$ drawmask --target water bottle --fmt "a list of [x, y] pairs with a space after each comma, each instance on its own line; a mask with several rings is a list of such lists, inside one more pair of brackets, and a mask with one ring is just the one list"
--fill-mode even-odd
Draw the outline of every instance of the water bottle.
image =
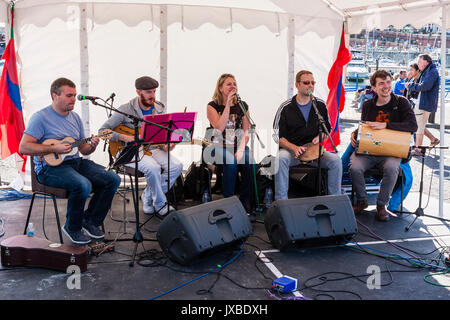
[[28, 225], [27, 230], [27, 236], [31, 237], [34, 236], [34, 227], [33, 223], [30, 222]]
[[209, 196], [208, 190], [205, 190], [202, 197], [202, 203], [205, 203], [210, 202], [211, 198], [210, 200], [210, 194]]
[[272, 202], [273, 192], [271, 186], [268, 186], [266, 189], [266, 191], [264, 201], [264, 205], [267, 209], [268, 208], [271, 206]]

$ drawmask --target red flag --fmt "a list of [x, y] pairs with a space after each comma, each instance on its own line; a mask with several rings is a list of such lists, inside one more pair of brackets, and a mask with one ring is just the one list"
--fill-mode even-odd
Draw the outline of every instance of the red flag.
[[[22, 110], [19, 85], [17, 71], [13, 30], [14, 6], [11, 7], [11, 37], [2, 57], [5, 61], [0, 82], [0, 127], [1, 159], [4, 159], [17, 152], [25, 128]], [[22, 167], [22, 171], [25, 171], [26, 156], [19, 155], [24, 159], [24, 163]]]
[[[339, 48], [337, 57], [328, 74], [328, 82], [329, 94], [327, 100], [327, 105], [331, 127], [330, 135], [335, 145], [336, 146], [340, 144], [339, 121], [339, 113], [343, 110], [345, 103], [345, 93], [342, 79], [343, 67], [351, 61], [352, 55], [346, 47], [345, 45], [344, 28], [342, 28], [340, 47]], [[329, 139], [324, 141], [325, 150], [332, 151], [333, 147]]]

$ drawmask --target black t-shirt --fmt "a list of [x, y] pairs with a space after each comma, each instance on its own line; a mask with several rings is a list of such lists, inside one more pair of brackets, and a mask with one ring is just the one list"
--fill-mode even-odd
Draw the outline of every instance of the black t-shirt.
[[[236, 144], [237, 137], [235, 136], [234, 131], [238, 129], [243, 129], [243, 123], [244, 113], [238, 103], [230, 107], [230, 113], [228, 121], [224, 131], [223, 130], [222, 135], [224, 140], [224, 144]], [[219, 116], [221, 116], [225, 108], [225, 105], [220, 105], [212, 101], [208, 103], [212, 107], [218, 112]], [[244, 107], [248, 112], [248, 106], [246, 102], [242, 101]], [[214, 128], [211, 123], [209, 128]]]
[[380, 106], [376, 106], [377, 98], [372, 99], [365, 101], [362, 108], [361, 119], [363, 121], [387, 122], [387, 129], [409, 132], [415, 132], [417, 129], [417, 125], [414, 113], [407, 99], [401, 96], [391, 93], [391, 98], [388, 104]]

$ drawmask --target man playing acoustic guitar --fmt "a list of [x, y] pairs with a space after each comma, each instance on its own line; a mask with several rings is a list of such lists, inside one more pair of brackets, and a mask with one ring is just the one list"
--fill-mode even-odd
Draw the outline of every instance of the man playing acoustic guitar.
[[[65, 142], [50, 145], [42, 144], [48, 139], [61, 140], [68, 137], [78, 140], [85, 138], [82, 122], [78, 114], [72, 111], [76, 100], [76, 86], [71, 80], [64, 78], [59, 78], [52, 83], [50, 90], [52, 101], [51, 105], [33, 114], [24, 133], [19, 146], [19, 153], [33, 157], [37, 179], [44, 185], [66, 189], [68, 193], [68, 198], [66, 222], [62, 229], [73, 243], [81, 245], [89, 243], [91, 239], [83, 233], [84, 230], [91, 238], [100, 239], [104, 237], [104, 233], [99, 229], [110, 208], [115, 193], [120, 183], [120, 177], [112, 171], [105, 171], [105, 168], [90, 160], [81, 158], [78, 152], [73, 155], [65, 157], [63, 162], [55, 167], [42, 161], [43, 156], [52, 153], [56, 155], [64, 155], [72, 151], [72, 145]], [[78, 146], [78, 151], [83, 155], [88, 155], [94, 152], [99, 142], [99, 138], [92, 136], [89, 141]], [[85, 203], [92, 191], [94, 193], [86, 211]]]
[[[145, 151], [141, 152], [138, 167], [139, 171], [143, 172], [146, 179], [147, 185], [141, 197], [143, 201], [143, 211], [147, 214], [151, 214], [156, 213], [162, 216], [168, 214], [167, 201], [165, 194], [169, 189], [167, 185], [168, 175], [168, 149], [166, 145], [165, 147], [151, 150], [151, 154]], [[160, 102], [155, 99], [156, 90], [160, 84], [154, 79], [147, 76], [143, 76], [135, 80], [135, 85], [137, 96], [125, 104], [120, 106], [119, 110], [125, 113], [141, 118], [145, 115], [160, 114], [166, 113], [166, 107]], [[110, 129], [114, 130], [110, 145], [110, 150], [112, 150], [111, 146], [114, 141], [121, 141], [125, 143], [134, 141], [134, 127], [129, 118], [119, 113], [114, 113], [102, 126], [99, 130]], [[182, 163], [172, 155], [170, 158], [170, 188], [182, 172]], [[170, 151], [174, 148], [175, 144], [170, 144]], [[131, 162], [128, 166], [134, 167], [134, 162]], [[168, 210], [174, 210], [171, 206]]]
[[[372, 88], [377, 94], [374, 98], [364, 102], [362, 109], [361, 120], [372, 129], [377, 130], [388, 129], [414, 133], [417, 129], [417, 125], [414, 113], [407, 99], [392, 93], [392, 77], [390, 73], [384, 70], [378, 70], [371, 77], [370, 81]], [[353, 207], [355, 214], [361, 213], [368, 205], [365, 183], [364, 172], [373, 167], [377, 167], [383, 170], [383, 175], [380, 186], [380, 190], [377, 198], [376, 215], [376, 219], [380, 221], [388, 221], [390, 216], [385, 207], [389, 200], [397, 179], [400, 168], [401, 158], [390, 156], [378, 156], [353, 153], [351, 156], [351, 164], [349, 169], [357, 200], [356, 205]], [[356, 147], [358, 129], [351, 133], [351, 144]]]

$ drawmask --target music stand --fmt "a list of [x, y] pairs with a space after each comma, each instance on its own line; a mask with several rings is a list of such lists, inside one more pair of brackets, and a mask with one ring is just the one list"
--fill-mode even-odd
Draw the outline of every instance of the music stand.
[[[170, 143], [190, 142], [192, 139], [197, 112], [181, 112], [179, 113], [175, 113], [155, 115], [148, 115], [144, 116], [145, 121], [146, 119], [149, 123], [145, 123], [141, 131], [141, 140], [151, 144], [167, 145], [167, 158], [168, 156], [167, 173], [168, 177], [167, 182], [167, 193], [170, 189]], [[166, 199], [167, 210], [169, 213], [170, 205], [170, 200], [168, 196]], [[157, 123], [159, 127], [152, 126], [150, 123]], [[167, 134], [163, 128], [168, 128]], [[144, 225], [151, 219], [149, 219], [141, 225]], [[157, 213], [161, 210], [164, 206], [159, 209]]]
[[410, 227], [415, 223], [419, 216], [423, 216], [432, 218], [437, 219], [441, 221], [445, 221], [450, 222], [450, 220], [430, 215], [424, 214], [424, 210], [422, 207], [423, 182], [424, 169], [424, 165], [426, 149], [434, 149], [432, 148], [441, 149], [448, 149], [448, 147], [439, 147], [433, 146], [435, 147], [425, 146], [419, 146], [416, 148], [419, 148], [421, 153], [421, 177], [419, 191], [419, 203], [418, 207], [412, 214], [416, 215], [415, 219], [406, 227], [405, 228], [405, 232], [409, 231]]
[[133, 154], [130, 150], [134, 151], [135, 163], [134, 172], [135, 184], [135, 188], [133, 196], [135, 210], [136, 222], [136, 230], [132, 240], [136, 243], [133, 251], [132, 260], [129, 264], [130, 267], [134, 266], [135, 257], [137, 252], [137, 248], [138, 244], [144, 241], [144, 239], [140, 230], [139, 215], [139, 201], [138, 178], [138, 167], [139, 151], [141, 144], [142, 146], [143, 141], [139, 139], [139, 125], [141, 122], [150, 125], [154, 126], [172, 133], [171, 129], [141, 118], [131, 114], [126, 113], [117, 109], [113, 108], [112, 105], [101, 104], [94, 100], [89, 100], [95, 105], [97, 105], [111, 111], [122, 114], [130, 119], [130, 123], [134, 126], [134, 140], [127, 145], [131, 148], [125, 153], [123, 153], [122, 161], [127, 159]]

